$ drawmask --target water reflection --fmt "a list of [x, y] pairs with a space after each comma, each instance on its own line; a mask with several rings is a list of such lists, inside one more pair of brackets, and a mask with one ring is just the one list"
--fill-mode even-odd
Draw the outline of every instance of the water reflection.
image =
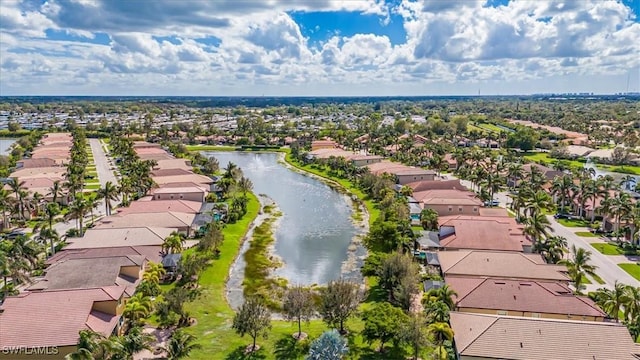
[[276, 275], [288, 279], [290, 283], [303, 284], [322, 284], [340, 277], [342, 264], [347, 258], [347, 250], [353, 237], [358, 231], [351, 221], [351, 207], [347, 198], [320, 181], [293, 171], [278, 163], [278, 155], [273, 153], [214, 152], [204, 152], [204, 156], [215, 156], [223, 168], [230, 161], [242, 168], [244, 173], [254, 184], [254, 193], [265, 194], [274, 200], [283, 214], [279, 220], [275, 235], [275, 253], [284, 262], [284, 266], [276, 270]]

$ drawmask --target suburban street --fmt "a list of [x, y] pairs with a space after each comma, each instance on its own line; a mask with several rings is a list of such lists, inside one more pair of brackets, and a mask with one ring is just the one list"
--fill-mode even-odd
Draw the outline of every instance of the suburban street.
[[[118, 180], [114, 173], [110, 168], [112, 167], [110, 160], [105, 153], [101, 143], [99, 139], [88, 139], [92, 151], [98, 177], [101, 187], [103, 187], [110, 180], [114, 185], [118, 185]], [[71, 220], [67, 222], [60, 222], [55, 224], [54, 228], [62, 237], [68, 230], [76, 227], [76, 220]], [[100, 200], [97, 208], [93, 212], [94, 220], [99, 218], [105, 215], [105, 207], [104, 200]], [[91, 221], [91, 214], [88, 214], [85, 218], [84, 222], [85, 226]], [[116, 201], [111, 204], [114, 208], [118, 202]]]

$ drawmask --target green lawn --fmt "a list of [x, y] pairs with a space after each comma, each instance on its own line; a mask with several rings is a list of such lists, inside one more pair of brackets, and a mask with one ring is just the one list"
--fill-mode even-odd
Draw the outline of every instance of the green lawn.
[[636, 166], [630, 165], [619, 166], [600, 164], [596, 164], [597, 168], [613, 172], [636, 175], [640, 175], [640, 166]]
[[[548, 153], [542, 152], [537, 153], [528, 153], [524, 155], [525, 158], [531, 161], [542, 164], [550, 165], [554, 162], [560, 160], [552, 157]], [[577, 160], [561, 160], [567, 163], [569, 167], [576, 168], [582, 168], [585, 163]]]
[[[297, 329], [296, 325], [283, 321], [272, 321], [272, 328], [268, 339], [259, 338], [258, 343], [263, 347], [253, 357], [244, 355], [244, 349], [251, 341], [250, 337], [240, 338], [231, 328], [234, 312], [229, 306], [225, 297], [225, 284], [229, 269], [240, 248], [240, 242], [258, 212], [259, 204], [254, 195], [250, 195], [246, 216], [235, 224], [228, 224], [223, 231], [225, 238], [219, 258], [201, 274], [200, 281], [202, 295], [193, 302], [186, 305], [186, 310], [197, 320], [197, 324], [187, 328], [187, 331], [195, 335], [202, 348], [191, 353], [189, 359], [303, 359], [308, 351], [304, 344], [296, 345], [291, 336]], [[364, 326], [357, 317], [346, 323], [352, 335], [350, 350], [360, 354], [355, 358], [380, 359], [404, 359], [404, 355], [398, 355], [397, 350], [388, 345], [391, 350], [383, 355], [376, 354], [372, 349], [378, 344], [371, 346], [364, 344], [360, 334]], [[313, 339], [329, 328], [320, 320], [314, 320], [307, 324], [303, 324], [303, 330]]]
[[467, 132], [474, 131], [474, 130], [477, 131], [481, 133], [485, 133], [486, 131], [486, 130], [476, 126], [470, 123], [468, 123], [467, 126]]
[[595, 275], [591, 277], [599, 284], [605, 284], [605, 281], [600, 277], [596, 274]]
[[619, 248], [615, 245], [607, 243], [591, 243], [591, 246], [600, 252], [605, 255], [621, 255], [625, 253]]
[[589, 227], [591, 223], [587, 220], [577, 219], [557, 219], [557, 222], [566, 227]]
[[595, 238], [599, 237], [598, 235], [591, 232], [587, 232], [579, 231], [574, 233], [577, 235], [583, 237], [595, 237]]
[[98, 183], [91, 183], [89, 184], [85, 184], [84, 187], [85, 189], [90, 190], [97, 190], [101, 188], [100, 184]]
[[628, 263], [624, 263], [626, 264], [618, 264], [619, 268], [620, 267], [636, 279], [640, 281], [640, 265], [636, 264]]
[[476, 124], [477, 127], [490, 131], [499, 133], [504, 131], [504, 130], [492, 124], [486, 123], [482, 124]]

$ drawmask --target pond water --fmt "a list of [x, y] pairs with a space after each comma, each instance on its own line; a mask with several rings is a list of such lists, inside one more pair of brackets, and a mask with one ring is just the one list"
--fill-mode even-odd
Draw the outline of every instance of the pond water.
[[[625, 177], [629, 175], [627, 174], [607, 171], [599, 168], [590, 160], [585, 163], [584, 168], [587, 169], [593, 168], [595, 171], [595, 178], [606, 175], [610, 175], [617, 181], [621, 181]], [[640, 185], [640, 176], [631, 175], [635, 180], [635, 184], [629, 184], [632, 190], [637, 186], [635, 185]]]
[[354, 272], [343, 272], [343, 264], [348, 256], [348, 250], [353, 238], [361, 232], [351, 221], [352, 209], [351, 200], [319, 180], [296, 172], [279, 163], [277, 153], [211, 152], [203, 152], [203, 156], [216, 156], [222, 169], [231, 161], [242, 169], [245, 176], [253, 182], [253, 193], [264, 194], [275, 202], [282, 214], [277, 223], [274, 252], [284, 264], [275, 271], [275, 275], [287, 279], [290, 284], [324, 284], [341, 276], [349, 278], [355, 276]]
[[17, 139], [5, 138], [0, 138], [0, 155], [7, 155], [10, 153], [10, 149], [11, 145], [17, 141]]

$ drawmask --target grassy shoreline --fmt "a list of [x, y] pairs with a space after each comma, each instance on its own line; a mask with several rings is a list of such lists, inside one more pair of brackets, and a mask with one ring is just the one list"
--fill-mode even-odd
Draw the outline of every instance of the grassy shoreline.
[[[244, 349], [252, 341], [249, 337], [242, 338], [235, 334], [231, 327], [235, 313], [225, 299], [226, 283], [231, 265], [239, 253], [242, 241], [259, 212], [260, 205], [255, 195], [251, 194], [247, 208], [247, 214], [235, 224], [227, 225], [223, 231], [225, 238], [220, 257], [202, 273], [199, 283], [202, 289], [202, 295], [193, 302], [186, 305], [186, 309], [198, 322], [185, 330], [197, 337], [197, 343], [203, 347], [191, 353], [189, 359], [304, 359], [308, 352], [308, 343], [296, 344], [291, 335], [297, 331], [297, 325], [289, 322], [277, 320], [272, 321], [272, 328], [268, 339], [257, 339], [262, 348], [252, 357], [244, 354]], [[404, 355], [389, 346], [389, 352], [382, 354], [376, 353], [377, 344], [367, 344], [359, 334], [363, 331], [363, 323], [357, 316], [348, 320], [346, 325], [351, 330], [349, 359], [365, 358], [370, 359], [405, 359]], [[373, 222], [379, 214], [372, 201], [365, 199], [365, 195], [351, 183], [342, 179], [335, 179], [320, 171], [299, 165], [290, 161], [290, 155], [286, 149], [280, 150], [286, 153], [285, 161], [293, 167], [305, 172], [311, 173], [338, 184], [356, 196], [364, 203], [369, 214], [369, 221]], [[303, 325], [303, 329], [313, 340], [329, 328], [320, 320], [313, 320]], [[214, 151], [235, 151], [235, 149], [221, 149], [217, 146]], [[210, 150], [199, 147], [195, 151], [206, 151]]]

